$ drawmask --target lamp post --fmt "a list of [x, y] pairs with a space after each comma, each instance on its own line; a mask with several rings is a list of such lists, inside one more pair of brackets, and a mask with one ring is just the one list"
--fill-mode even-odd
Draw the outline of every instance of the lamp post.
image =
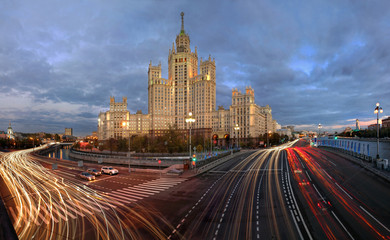
[[377, 114], [377, 154], [376, 158], [378, 161], [380, 157], [379, 156], [379, 113], [383, 113], [383, 110], [379, 103], [376, 103], [376, 107], [374, 111], [375, 114]]
[[[29, 139], [33, 141], [33, 153], [35, 150], [35, 137], [30, 137]], [[36, 140], [39, 141], [39, 139]]]
[[239, 143], [238, 132], [240, 129], [237, 123], [234, 128], [234, 129], [236, 132], [236, 149], [238, 150]]
[[192, 125], [191, 124], [195, 122], [195, 120], [192, 116], [192, 112], [189, 112], [188, 115], [189, 116], [185, 119], [186, 123], [189, 123], [189, 135], [190, 133], [189, 138], [189, 156], [191, 160], [191, 155], [192, 157], [191, 152], [191, 129]]
[[320, 131], [320, 130], [322, 127], [322, 126], [319, 122], [318, 127], [318, 132], [317, 145], [318, 147], [319, 143]]
[[[129, 145], [128, 149], [129, 165], [129, 173], [131, 173], [131, 161], [130, 163], [131, 159], [130, 161], [131, 155], [130, 145], [131, 143], [131, 139], [130, 130], [129, 133]], [[124, 120], [122, 123], [122, 127], [124, 128], [126, 127], [126, 123]]]
[[269, 137], [271, 136], [268, 136], [272, 133], [271, 132], [270, 130], [267, 134], [267, 147], [269, 147]]

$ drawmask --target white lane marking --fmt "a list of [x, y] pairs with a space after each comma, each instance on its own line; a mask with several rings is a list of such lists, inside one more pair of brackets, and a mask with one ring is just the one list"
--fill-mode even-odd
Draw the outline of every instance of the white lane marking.
[[325, 174], [331, 179], [334, 179], [323, 169], [322, 169]]
[[335, 166], [337, 166], [335, 163], [330, 160], [328, 160], [329, 162]]
[[372, 215], [365, 209], [361, 206], [359, 207], [364, 211], [372, 218], [385, 229], [389, 232], [390, 232], [390, 230], [377, 219]]
[[352, 236], [340, 220], [332, 210], [331, 212], [336, 219], [340, 224], [352, 240], [353, 239], [354, 239]]
[[85, 215], [80, 211], [78, 211], [72, 207], [68, 204], [67, 207], [68, 208], [70, 209], [75, 213], [81, 216], [81, 217], [85, 217]]
[[311, 177], [310, 176], [307, 171], [308, 170], [305, 170], [306, 174], [310, 181], [312, 181]]
[[93, 215], [93, 213], [85, 208], [79, 203], [77, 202], [76, 204], [75, 200], [73, 201], [69, 199], [65, 201], [67, 201], [70, 205], [71, 204], [77, 208], [78, 208], [87, 213], [91, 215]]
[[116, 198], [112, 196], [110, 198], [115, 201], [120, 202], [118, 203], [128, 204], [132, 202], [136, 202], [139, 200], [133, 199], [126, 199]]
[[297, 230], [300, 237], [300, 239], [304, 239], [299, 227], [296, 220], [294, 215], [291, 209], [290, 211], [291, 215], [294, 222]]
[[129, 189], [121, 189], [114, 192], [126, 193], [130, 195], [131, 196], [133, 195], [143, 197], [147, 197], [151, 195], [154, 195], [154, 193], [146, 193]]
[[[296, 205], [297, 205], [297, 209], [300, 217], [302, 220], [302, 222], [306, 231], [306, 232], [309, 237], [309, 239], [313, 240], [313, 239], [304, 220], [303, 219], [302, 215], [296, 201], [295, 196], [293, 193], [292, 186], [291, 187], [290, 173], [291, 172], [287, 171], [287, 181], [286, 181], [289, 188], [289, 192], [290, 190], [292, 194], [289, 196], [292, 196], [293, 203]], [[299, 229], [298, 227], [298, 231], [300, 231]], [[294, 220], [295, 222], [295, 219]]]
[[138, 190], [144, 192], [158, 193], [162, 191], [154, 190], [152, 190], [146, 187], [138, 186], [133, 186], [126, 189], [131, 189]]
[[[41, 210], [43, 210], [50, 218], [51, 219], [56, 223], [60, 222], [55, 218], [53, 214], [46, 209], [47, 208], [43, 206], [42, 208], [41, 206]], [[47, 206], [46, 204], [45, 206]]]
[[340, 186], [339, 185], [336, 181], [335, 184], [347, 195], [350, 199], [354, 199]]
[[312, 184], [312, 185], [323, 201], [325, 204], [325, 200], [314, 184]]
[[[42, 224], [38, 222], [38, 217], [36, 216], [37, 217], [33, 217], [35, 214], [29, 211], [31, 210], [28, 207], [27, 209], [27, 205], [24, 205], [23, 207], [25, 211], [26, 215], [25, 213], [25, 216], [23, 216], [26, 222], [28, 221], [32, 221], [29, 219], [33, 219], [34, 223], [39, 226]], [[67, 219], [66, 220], [67, 222]]]
[[137, 201], [143, 199], [142, 197], [132, 196], [130, 196], [127, 194], [128, 195], [122, 194], [116, 192], [114, 193], [108, 193], [108, 196], [115, 198], [121, 198], [126, 200], [128, 199], [132, 201], [136, 200]]
[[64, 214], [64, 215], [69, 216], [74, 219], [78, 218], [72, 214], [70, 214], [72, 213], [66, 210], [68, 209], [66, 209], [61, 205], [58, 204], [54, 202], [52, 204], [56, 206], [56, 208], [61, 210]]

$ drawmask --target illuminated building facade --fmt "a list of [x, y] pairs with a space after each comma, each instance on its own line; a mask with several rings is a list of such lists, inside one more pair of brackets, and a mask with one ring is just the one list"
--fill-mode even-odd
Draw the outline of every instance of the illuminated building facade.
[[[128, 137], [130, 135], [148, 134], [152, 137], [164, 134], [171, 125], [186, 133], [190, 126], [185, 121], [191, 111], [195, 120], [192, 126], [195, 134], [202, 134], [205, 138], [216, 137], [222, 139], [230, 136], [235, 137], [237, 133], [240, 139], [256, 137], [269, 131], [274, 132], [271, 110], [270, 106], [262, 107], [255, 104], [254, 91], [251, 87], [247, 87], [244, 94], [234, 88], [232, 92], [232, 104], [228, 110], [220, 107], [216, 111], [216, 69], [215, 60], [209, 56], [207, 60], [198, 59], [197, 46], [192, 53], [190, 46], [190, 38], [184, 28], [184, 13], [181, 13], [181, 29], [168, 53], [168, 78], [162, 78], [162, 72], [161, 63], [154, 66], [150, 61], [148, 69], [148, 114], [144, 114], [140, 111], [132, 115], [127, 109], [127, 99], [123, 98], [122, 102], [116, 103], [112, 96], [110, 102], [110, 110], [99, 114], [98, 133], [100, 141], [112, 138]], [[240, 128], [238, 132], [233, 129], [237, 123]], [[125, 121], [125, 126], [121, 125]]]
[[7, 130], [7, 138], [10, 139], [15, 139], [15, 136], [13, 130], [11, 126], [11, 122], [9, 122], [9, 126]]

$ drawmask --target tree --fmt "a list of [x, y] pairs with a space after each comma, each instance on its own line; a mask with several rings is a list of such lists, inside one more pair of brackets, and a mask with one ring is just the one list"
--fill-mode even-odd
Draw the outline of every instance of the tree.
[[80, 149], [80, 144], [81, 143], [77, 142], [73, 144], [73, 148], [78, 149]]
[[92, 153], [93, 146], [91, 144], [87, 144], [86, 147], [86, 149], [89, 149]]
[[113, 138], [111, 138], [107, 141], [106, 145], [107, 143], [107, 145], [108, 150], [109, 148], [111, 155], [113, 151], [116, 150], [117, 146], [117, 140]]
[[55, 134], [55, 141], [59, 142], [61, 138], [60, 137], [58, 134]]
[[128, 140], [125, 139], [125, 138], [121, 138], [117, 140], [117, 146], [116, 150], [121, 152], [125, 152], [128, 151]]

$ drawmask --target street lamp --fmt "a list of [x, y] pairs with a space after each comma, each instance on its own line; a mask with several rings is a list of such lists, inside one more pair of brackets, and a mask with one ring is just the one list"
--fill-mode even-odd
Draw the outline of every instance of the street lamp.
[[271, 132], [270, 130], [267, 134], [267, 147], [269, 147], [269, 139]]
[[35, 150], [35, 138], [31, 137], [28, 139], [31, 139], [33, 142], [33, 153]]
[[[129, 173], [131, 173], [131, 161], [130, 163], [131, 153], [130, 146], [131, 142], [131, 138], [130, 131], [128, 131], [129, 135], [129, 145], [128, 149], [129, 165]], [[122, 127], [124, 128], [126, 127], [126, 123], [124, 120], [122, 123]]]
[[377, 154], [376, 159], [379, 160], [379, 113], [383, 113], [383, 111], [382, 107], [379, 107], [380, 104], [378, 103], [376, 103], [376, 107], [374, 111], [375, 114], [377, 114]]
[[320, 130], [322, 127], [322, 126], [319, 122], [318, 127], [318, 132], [317, 145], [318, 147], [319, 143], [320, 131]]
[[195, 120], [192, 116], [192, 112], [189, 112], [188, 115], [189, 116], [185, 119], [186, 123], [189, 123], [189, 135], [190, 133], [189, 138], [189, 154], [191, 160], [191, 155], [192, 157], [191, 152], [191, 126], [192, 126], [191, 124], [195, 122]]
[[239, 143], [238, 132], [240, 129], [237, 123], [234, 128], [234, 129], [236, 132], [236, 149], [238, 149]]

